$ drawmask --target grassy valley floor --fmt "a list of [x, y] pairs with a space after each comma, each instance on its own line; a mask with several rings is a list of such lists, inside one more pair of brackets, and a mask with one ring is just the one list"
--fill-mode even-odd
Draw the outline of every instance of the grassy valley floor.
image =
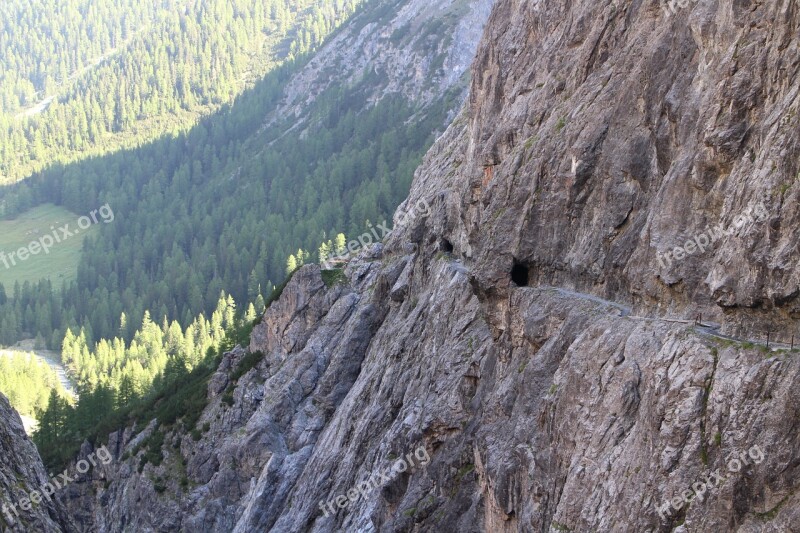
[[[0, 255], [0, 281], [9, 293], [13, 288], [16, 281], [22, 284], [26, 281], [33, 283], [45, 278], [50, 279], [57, 288], [65, 281], [69, 282], [75, 279], [83, 242], [86, 236], [98, 231], [94, 224], [84, 231], [78, 228], [77, 221], [80, 216], [54, 204], [45, 204], [30, 210], [13, 220], [0, 221], [0, 252], [5, 254], [5, 261]], [[41, 250], [35, 255], [31, 255], [23, 261], [18, 260], [18, 251], [22, 248], [27, 248], [33, 243], [48, 235], [52, 236], [55, 231], [60, 239], [61, 233], [58, 229], [69, 223], [69, 228], [75, 235], [53, 245], [46, 254]], [[10, 257], [12, 253], [16, 254], [13, 263]]]

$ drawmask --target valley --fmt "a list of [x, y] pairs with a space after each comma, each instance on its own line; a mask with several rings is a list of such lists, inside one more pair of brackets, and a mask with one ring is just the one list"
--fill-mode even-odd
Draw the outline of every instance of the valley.
[[[487, 0], [37, 0], [0, 3], [0, 347], [0, 482], [0, 529], [5, 533], [158, 533], [518, 532], [795, 533], [800, 520], [799, 390], [800, 244], [800, 11], [793, 2], [683, 2], [666, 10], [658, 0], [630, 3]], [[48, 472], [64, 473], [70, 485], [50, 489]], [[109, 461], [91, 462], [101, 449]]]

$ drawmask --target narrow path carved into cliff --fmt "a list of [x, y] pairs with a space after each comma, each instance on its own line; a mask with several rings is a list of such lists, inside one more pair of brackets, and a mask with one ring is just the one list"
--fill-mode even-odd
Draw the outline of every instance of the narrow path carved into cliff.
[[[542, 287], [542, 289], [554, 291], [564, 296], [573, 297], [594, 302], [601, 305], [619, 310], [619, 317], [635, 320], [650, 321], [654, 321], [666, 323], [677, 323], [696, 326], [695, 331], [700, 334], [706, 336], [739, 343], [748, 343], [760, 346], [766, 346], [763, 340], [750, 338], [740, 338], [723, 334], [719, 332], [721, 325], [713, 323], [702, 323], [697, 324], [695, 320], [689, 320], [673, 318], [644, 317], [632, 315], [632, 308], [618, 302], [607, 300], [591, 294], [578, 292], [558, 287]], [[789, 349], [791, 346], [787, 343], [771, 341], [769, 347], [770, 351], [776, 351], [784, 349]]]

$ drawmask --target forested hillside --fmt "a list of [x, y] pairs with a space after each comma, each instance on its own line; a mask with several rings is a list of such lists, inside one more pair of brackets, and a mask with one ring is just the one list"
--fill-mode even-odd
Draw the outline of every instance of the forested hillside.
[[288, 134], [252, 157], [253, 144], [237, 144], [236, 133], [255, 127], [246, 106], [218, 117], [221, 123], [201, 125], [190, 133], [140, 149], [52, 171], [24, 188], [26, 197], [60, 203], [80, 213], [109, 202], [116, 214], [115, 223], [102, 227], [96, 237], [87, 237], [76, 281], [54, 293], [50, 281], [18, 287], [1, 307], [0, 342], [8, 343], [20, 337], [40, 334], [56, 348], [67, 327], [84, 327], [90, 341], [112, 337], [120, 332], [119, 317], [126, 312], [130, 324], [120, 333], [128, 341], [148, 309], [159, 322], [165, 316], [186, 326], [199, 313], [211, 314], [222, 289], [230, 292], [236, 300], [253, 302], [284, 278], [287, 257], [299, 248], [313, 250], [340, 231], [356, 235], [366, 230], [366, 223], [384, 221], [406, 193], [415, 167], [454, 103], [452, 97], [444, 99], [421, 120], [406, 123], [416, 110], [401, 98], [389, 97], [373, 108], [359, 113], [358, 89], [353, 88], [349, 96], [336, 94], [321, 104], [322, 134], [304, 139]]
[[[294, 118], [280, 120], [263, 130], [262, 121], [279, 102], [284, 86], [307, 62], [300, 59], [275, 70], [253, 88], [188, 132], [100, 158], [51, 167], [2, 194], [8, 213], [16, 213], [43, 202], [52, 202], [82, 213], [108, 203], [117, 215], [114, 223], [101, 227], [97, 237], [87, 238], [77, 281], [53, 293], [49, 283], [19, 287], [1, 308], [0, 343], [40, 334], [53, 347], [59, 347], [67, 328], [76, 332], [83, 328], [89, 343], [118, 336], [129, 342], [147, 310], [157, 322], [175, 320], [185, 329], [199, 313], [211, 314], [223, 289], [239, 302], [254, 302], [284, 278], [287, 258], [302, 248], [313, 260], [318, 246], [338, 233], [361, 234], [367, 225], [387, 220], [407, 192], [415, 168], [459, 101], [465, 85], [461, 82], [423, 106], [393, 92], [365, 106], [387, 83], [388, 73], [366, 69], [355, 83], [327, 88], [304, 111], [310, 129], [293, 129]], [[390, 0], [367, 5], [354, 19], [354, 24], [384, 23], [402, 2]], [[120, 315], [127, 315], [127, 326], [120, 330]], [[447, 31], [437, 37], [445, 42], [453, 21]], [[420, 46], [431, 47], [430, 34]]]
[[55, 161], [72, 161], [137, 145], [169, 132], [179, 131], [235, 97], [278, 64], [315, 49], [332, 30], [353, 13], [360, 0], [146, 0], [138, 3], [124, 0], [6, 0], [0, 4], [0, 132], [0, 184], [19, 180]]
[[[41, 159], [50, 163], [19, 182], [0, 188], [0, 208], [4, 217], [13, 217], [48, 202], [80, 214], [107, 205], [115, 214], [113, 222], [98, 225], [85, 238], [76, 280], [59, 285], [50, 280], [0, 287], [0, 345], [39, 336], [53, 349], [63, 349], [62, 359], [78, 390], [79, 402], [73, 406], [53, 395], [36, 440], [49, 464], [65, 461], [86, 436], [112, 430], [133, 411], [150, 409], [173, 393], [172, 383], [204, 379], [222, 350], [245, 337], [287, 275], [287, 258], [294, 256], [293, 268], [304, 261], [315, 261], [320, 243], [335, 241], [341, 248], [347, 235], [358, 236], [373, 224], [387, 221], [406, 193], [423, 154], [446, 127], [465, 95], [467, 61], [463, 46], [475, 47], [479, 34], [467, 20], [485, 20], [489, 2], [441, 2], [432, 18], [429, 6], [400, 0], [372, 0], [353, 11], [356, 1], [329, 4], [335, 17], [326, 22], [328, 12], [294, 3], [301, 30], [284, 42], [286, 59], [240, 95], [230, 90], [214, 101], [214, 86], [192, 85], [205, 97], [192, 100], [206, 110], [220, 103], [218, 110], [198, 120], [195, 125], [121, 150], [119, 142], [101, 157], [58, 158], [48, 152]], [[323, 46], [319, 55], [312, 52], [322, 36], [332, 33], [335, 23], [352, 11], [352, 16], [328, 43], [344, 38], [364, 48], [366, 64], [352, 45]], [[180, 93], [170, 90], [157, 101], [178, 100], [160, 117], [187, 110]], [[26, 119], [32, 134], [48, 129], [44, 122], [54, 108]], [[147, 114], [133, 113], [134, 128], [162, 128]], [[198, 55], [194, 56], [198, 77], [214, 69]], [[87, 86], [114, 89], [102, 77], [88, 78]], [[222, 8], [208, 25], [222, 24], [230, 13]], [[174, 400], [179, 410], [205, 394]], [[142, 102], [133, 92], [118, 96], [127, 103]], [[183, 87], [178, 79], [166, 79], [165, 86]], [[418, 65], [415, 73], [406, 71], [409, 58]], [[151, 76], [142, 86], [160, 87]], [[191, 35], [194, 22], [180, 27]], [[300, 20], [316, 20], [310, 28]], [[125, 63], [110, 61], [101, 68]]]
[[[155, 409], [154, 404], [161, 403], [159, 415], [163, 416], [166, 408], [173, 413], [187, 413], [197, 417], [200, 406], [186, 403], [205, 400], [204, 392], [188, 399], [176, 393], [176, 384], [187, 386], [193, 376], [206, 375], [221, 352], [229, 349], [242, 337], [248, 335], [257, 314], [265, 309], [264, 299], [249, 305], [245, 312], [238, 311], [234, 298], [222, 293], [210, 320], [200, 314], [184, 331], [176, 322], [155, 324], [146, 312], [141, 328], [133, 334], [133, 339], [127, 344], [123, 339], [103, 340], [92, 347], [88, 344], [83, 331], [75, 334], [68, 330], [63, 343], [63, 360], [75, 380], [78, 393], [78, 402], [71, 402], [55, 388], [47, 397], [48, 388], [42, 387], [37, 400], [39, 428], [34, 436], [42, 456], [50, 466], [57, 466], [72, 457], [86, 437], [101, 434], [125, 420], [130, 414]], [[159, 401], [166, 398], [166, 407]], [[187, 422], [187, 431], [194, 428]]]

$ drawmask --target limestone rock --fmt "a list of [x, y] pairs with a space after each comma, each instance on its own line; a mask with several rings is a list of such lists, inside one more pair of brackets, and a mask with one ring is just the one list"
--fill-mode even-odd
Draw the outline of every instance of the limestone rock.
[[10, 406], [6, 397], [0, 394], [0, 472], [0, 505], [4, 506], [0, 512], [0, 524], [3, 532], [24, 532], [37, 531], [45, 533], [65, 531], [69, 532], [78, 531], [60, 501], [50, 498], [40, 498], [39, 504], [30, 504], [36, 498], [33, 494], [43, 495], [43, 488], [51, 479], [44, 467], [35, 446], [27, 436], [18, 413]]

